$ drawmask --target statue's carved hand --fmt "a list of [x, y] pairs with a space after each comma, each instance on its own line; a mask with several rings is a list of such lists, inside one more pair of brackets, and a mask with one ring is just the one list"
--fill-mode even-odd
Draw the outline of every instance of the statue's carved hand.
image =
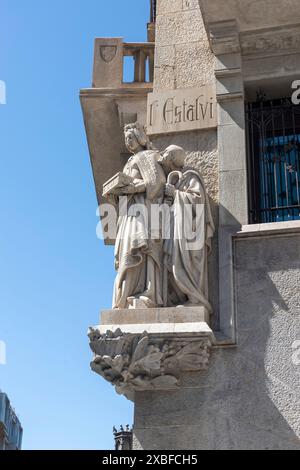
[[136, 190], [136, 186], [133, 184], [131, 184], [122, 188], [121, 189], [122, 194], [133, 194], [137, 192]]
[[123, 194], [133, 194], [145, 192], [146, 188], [144, 183], [142, 182], [138, 182], [140, 183], [132, 183], [120, 189], [120, 193]]
[[176, 188], [175, 187], [175, 186], [169, 183], [166, 183], [165, 188], [165, 195], [166, 197], [174, 199], [175, 195]]

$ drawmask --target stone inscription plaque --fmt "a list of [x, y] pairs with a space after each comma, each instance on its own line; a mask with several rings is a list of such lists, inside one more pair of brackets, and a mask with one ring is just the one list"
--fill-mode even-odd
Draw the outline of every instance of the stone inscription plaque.
[[148, 95], [147, 116], [147, 132], [149, 135], [165, 133], [179, 132], [213, 128], [217, 128], [216, 98], [216, 94], [214, 85], [210, 84], [205, 86], [195, 88], [181, 89], [151, 93]]

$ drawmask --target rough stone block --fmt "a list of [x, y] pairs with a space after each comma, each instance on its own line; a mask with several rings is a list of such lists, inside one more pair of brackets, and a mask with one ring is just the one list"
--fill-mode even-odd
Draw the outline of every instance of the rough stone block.
[[104, 87], [117, 87], [121, 85], [123, 73], [123, 38], [98, 38], [95, 40], [94, 57], [93, 80], [93, 87], [97, 88]]
[[191, 10], [196, 9], [194, 10], [199, 10], [199, 0], [182, 0], [182, 9], [185, 10]]
[[159, 308], [137, 309], [119, 309], [103, 311], [101, 315], [100, 323], [104, 325], [147, 324], [176, 323], [184, 323], [201, 322], [203, 321], [209, 323], [209, 313], [205, 307], [186, 307], [182, 308], [176, 307], [170, 308]]
[[193, 10], [177, 13], [170, 13], [164, 16], [158, 16], [156, 30], [156, 44], [165, 46], [168, 45], [190, 43], [203, 40], [206, 34], [200, 14], [200, 11]]
[[176, 81], [175, 68], [176, 67], [163, 65], [159, 67], [155, 67], [154, 82], [154, 86], [153, 84], [154, 91], [157, 90], [166, 90], [175, 89], [176, 87]]
[[182, 88], [187, 87], [203, 85], [214, 81], [214, 57], [209, 48], [207, 39], [205, 37], [202, 42], [190, 44], [184, 44], [176, 45], [176, 84], [178, 88]]
[[183, 0], [157, 0], [157, 16], [167, 14], [171, 12], [178, 12], [182, 10], [182, 4]]
[[165, 66], [174, 67], [175, 65], [175, 46], [171, 45], [171, 46], [162, 47], [158, 48], [157, 52], [155, 55], [155, 67], [160, 67]]

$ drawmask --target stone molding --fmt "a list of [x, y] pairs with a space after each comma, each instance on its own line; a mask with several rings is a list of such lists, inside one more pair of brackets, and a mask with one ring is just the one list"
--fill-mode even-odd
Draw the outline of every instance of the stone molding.
[[208, 34], [212, 50], [216, 56], [226, 54], [240, 53], [248, 58], [253, 58], [291, 54], [300, 52], [300, 25], [298, 24], [288, 26], [259, 29], [248, 31], [240, 32], [238, 24], [236, 20], [224, 20], [226, 21], [211, 22], [207, 24]]
[[237, 24], [236, 20], [227, 20], [225, 21], [212, 22], [208, 24], [209, 38], [212, 49], [215, 55], [228, 54], [236, 53], [240, 52], [240, 45], [238, 24]]
[[270, 28], [258, 31], [241, 33], [240, 38], [241, 43], [242, 55], [246, 56], [265, 57], [270, 55], [274, 56], [290, 54], [297, 52], [300, 52], [300, 24], [290, 26], [281, 28]]
[[118, 97], [121, 95], [127, 97], [131, 97], [134, 95], [138, 95], [147, 96], [147, 94], [153, 91], [152, 85], [148, 83], [137, 84], [131, 83], [133, 84], [125, 84], [121, 87], [111, 88], [86, 88], [80, 90], [80, 97], [95, 97], [99, 96], [110, 97]]
[[91, 365], [92, 370], [97, 373], [115, 386], [117, 392], [132, 400], [136, 391], [175, 390], [179, 387], [181, 374], [186, 372], [207, 370], [211, 351], [214, 341], [213, 333], [208, 327], [201, 332], [195, 333], [173, 333], [171, 326], [168, 332], [151, 334], [146, 331], [138, 334], [129, 332], [124, 324], [124, 331], [119, 328], [102, 333], [104, 327], [90, 329], [88, 335], [90, 339], [90, 346], [95, 355]]
[[[160, 307], [153, 309], [129, 309], [102, 310], [100, 317], [100, 324], [105, 325], [112, 325], [112, 329], [114, 324], [124, 330], [124, 325], [137, 324], [143, 333], [147, 329], [149, 332], [149, 327], [144, 325], [150, 325], [151, 331], [152, 332], [155, 325], [162, 332], [162, 323], [168, 328], [170, 328], [170, 324], [174, 325], [173, 329], [180, 328], [181, 324], [185, 326], [190, 323], [196, 323], [193, 327], [191, 325], [191, 331], [196, 331], [195, 326], [199, 327], [199, 322], [202, 323], [201, 329], [206, 322], [207, 329], [210, 319], [210, 315], [207, 309], [203, 306], [192, 306], [183, 308], [175, 307]], [[105, 333], [100, 326], [101, 330], [101, 333]]]
[[296, 235], [300, 235], [300, 221], [294, 220], [295, 221], [290, 221], [266, 223], [259, 224], [245, 225], [242, 226], [241, 230], [234, 234], [234, 238], [236, 239], [254, 237], [283, 236]]

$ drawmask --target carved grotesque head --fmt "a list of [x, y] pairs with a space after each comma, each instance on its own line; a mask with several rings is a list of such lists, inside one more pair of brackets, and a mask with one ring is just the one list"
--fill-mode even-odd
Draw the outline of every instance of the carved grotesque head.
[[152, 145], [149, 139], [146, 134], [145, 128], [137, 122], [135, 123], [129, 124], [124, 127], [125, 144], [128, 150], [132, 153], [136, 153], [144, 149], [151, 149]]
[[160, 157], [159, 162], [167, 172], [178, 170], [182, 169], [185, 163], [186, 154], [183, 148], [180, 147], [175, 145], [170, 145], [170, 146], [166, 148], [162, 156]]

